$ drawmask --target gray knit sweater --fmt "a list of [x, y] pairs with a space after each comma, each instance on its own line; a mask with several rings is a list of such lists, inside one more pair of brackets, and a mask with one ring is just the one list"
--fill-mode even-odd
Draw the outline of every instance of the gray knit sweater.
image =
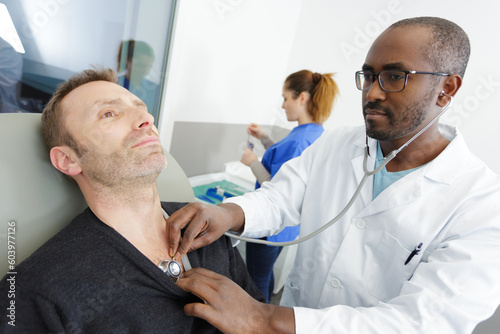
[[[200, 299], [176, 287], [175, 283], [116, 231], [102, 222], [87, 208], [64, 229], [46, 243], [16, 268], [15, 287], [15, 328], [9, 324], [5, 313], [11, 299], [7, 298], [9, 287], [7, 275], [0, 283], [0, 333], [200, 333], [219, 333], [216, 329], [203, 320], [185, 315], [182, 306]], [[192, 267], [202, 267], [229, 277], [255, 298], [262, 301], [263, 297], [249, 277], [242, 259], [236, 248], [232, 247], [230, 239], [223, 237], [210, 245], [190, 253], [188, 257]], [[162, 203], [162, 207], [170, 215], [184, 205], [180, 203]]]

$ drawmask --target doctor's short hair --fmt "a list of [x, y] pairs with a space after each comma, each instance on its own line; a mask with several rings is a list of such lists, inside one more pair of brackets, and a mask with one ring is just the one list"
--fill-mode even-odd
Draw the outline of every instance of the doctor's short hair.
[[322, 74], [317, 72], [313, 72], [309, 70], [302, 70], [291, 74], [285, 79], [284, 88], [291, 91], [294, 99], [295, 99], [304, 91], [310, 93], [310, 100], [308, 104], [308, 111], [313, 118], [313, 123], [321, 124], [329, 118], [335, 101], [339, 94], [339, 89], [336, 83], [333, 79], [333, 73]]
[[105, 81], [117, 83], [117, 75], [112, 69], [100, 67], [95, 67], [92, 69], [85, 70], [70, 77], [67, 81], [60, 84], [55, 91], [53, 95], [45, 107], [42, 113], [42, 135], [46, 146], [50, 151], [53, 147], [66, 145], [74, 149], [77, 155], [81, 157], [82, 149], [75, 141], [72, 136], [67, 130], [64, 125], [64, 115], [61, 109], [61, 103], [62, 99], [75, 89], [87, 83], [98, 81]]
[[391, 25], [388, 30], [392, 28], [418, 26], [430, 29], [432, 36], [427, 47], [424, 51], [424, 55], [433, 65], [434, 71], [460, 75], [463, 79], [470, 56], [471, 49], [469, 38], [464, 30], [455, 23], [445, 19], [437, 17], [416, 17], [401, 20]]

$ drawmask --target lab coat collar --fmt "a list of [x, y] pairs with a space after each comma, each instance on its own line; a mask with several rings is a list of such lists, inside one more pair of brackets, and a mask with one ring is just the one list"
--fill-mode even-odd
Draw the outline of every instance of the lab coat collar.
[[444, 137], [451, 141], [445, 149], [445, 150], [426, 166], [425, 177], [437, 182], [445, 184], [451, 184], [460, 174], [464, 168], [468, 169], [467, 165], [476, 161], [473, 155], [469, 150], [462, 135], [457, 128], [443, 124], [439, 124], [439, 128]]
[[[390, 194], [394, 189], [387, 189], [374, 200], [378, 205], [373, 206], [367, 211], [372, 211], [376, 207], [377, 212], [412, 201], [422, 195], [422, 181], [424, 177], [440, 183], [451, 184], [459, 174], [461, 168], [471, 157], [462, 136], [456, 128], [443, 124], [439, 124], [439, 128], [443, 135], [451, 141], [447, 147], [441, 154], [428, 164], [420, 169], [404, 177], [404, 181], [399, 179], [398, 184], [398, 196], [392, 196]], [[364, 153], [366, 142], [365, 134], [361, 131], [361, 135], [353, 142], [357, 149], [355, 155], [351, 162], [358, 184], [362, 179], [364, 175], [363, 166]], [[373, 176], [370, 176], [361, 192], [361, 197], [365, 205], [372, 202], [373, 192]], [[371, 155], [375, 154], [377, 147], [377, 141], [368, 137], [368, 143]], [[370, 171], [374, 169], [375, 160], [368, 158], [368, 168]], [[375, 213], [376, 212], [368, 212], [364, 210], [363, 215]], [[390, 201], [386, 196], [391, 196], [391, 197]]]

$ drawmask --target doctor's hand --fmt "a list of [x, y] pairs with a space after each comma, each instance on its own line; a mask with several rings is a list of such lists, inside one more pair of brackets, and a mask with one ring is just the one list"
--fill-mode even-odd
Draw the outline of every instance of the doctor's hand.
[[251, 150], [247, 148], [244, 151], [240, 161], [247, 166], [250, 166], [252, 162], [258, 159], [257, 155]]
[[184, 273], [176, 284], [182, 289], [192, 293], [202, 299], [205, 303], [193, 303], [185, 305], [184, 312], [189, 316], [195, 316], [205, 320], [225, 333], [295, 333], [295, 321], [293, 309], [259, 302], [246, 293], [242, 288], [225, 276], [216, 273], [202, 268], [195, 268]]
[[[194, 202], [188, 204], [181, 209], [172, 214], [166, 221], [168, 228], [168, 241], [170, 249], [170, 255], [179, 259], [183, 257], [187, 252], [200, 248], [211, 243], [221, 237], [227, 231], [242, 232], [244, 223], [244, 215], [243, 211], [238, 205], [230, 203], [226, 203], [215, 205]], [[186, 228], [181, 239], [181, 231], [185, 226]]]

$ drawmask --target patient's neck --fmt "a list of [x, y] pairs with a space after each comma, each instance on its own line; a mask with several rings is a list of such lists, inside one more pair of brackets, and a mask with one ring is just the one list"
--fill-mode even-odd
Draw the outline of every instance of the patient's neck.
[[167, 230], [162, 208], [157, 190], [156, 183], [147, 184], [113, 188], [105, 187], [88, 187], [83, 191], [89, 207], [100, 220], [113, 228], [130, 242], [152, 261], [156, 263], [161, 259], [165, 259], [169, 258], [167, 240]]

